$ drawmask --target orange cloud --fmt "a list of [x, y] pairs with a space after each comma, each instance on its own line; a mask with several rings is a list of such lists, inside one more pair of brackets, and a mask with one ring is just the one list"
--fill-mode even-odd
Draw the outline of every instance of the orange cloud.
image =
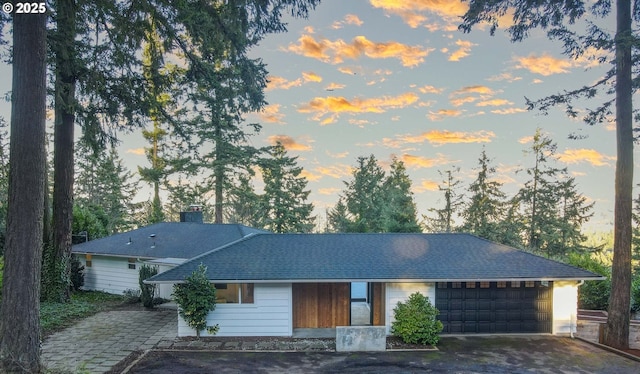
[[414, 186], [413, 191], [416, 193], [422, 193], [426, 191], [438, 191], [439, 189], [438, 182], [427, 180], [422, 180], [418, 186]]
[[343, 62], [346, 59], [356, 60], [363, 56], [375, 59], [396, 58], [400, 60], [403, 66], [408, 67], [414, 67], [425, 61], [424, 58], [434, 49], [424, 49], [419, 46], [410, 46], [397, 42], [374, 42], [369, 40], [363, 36], [357, 36], [349, 43], [339, 39], [333, 41], [326, 39], [316, 40], [310, 35], [303, 35], [298, 40], [298, 44], [290, 44], [287, 48], [288, 51], [308, 57], [335, 64]]
[[336, 29], [340, 29], [341, 28], [346, 24], [350, 25], [361, 26], [364, 22], [360, 20], [358, 16], [353, 14], [347, 14], [342, 21], [337, 21], [332, 24], [332, 28]]
[[349, 152], [347, 151], [339, 153], [336, 153], [334, 154], [328, 151], [326, 151], [326, 154], [331, 157], [334, 158], [346, 158], [349, 154]]
[[143, 148], [134, 148], [132, 149], [128, 149], [124, 152], [127, 153], [132, 154], [140, 156], [145, 155], [145, 149]]
[[492, 110], [491, 113], [502, 115], [506, 115], [511, 114], [526, 112], [528, 110], [521, 108], [507, 108], [503, 109], [500, 109]]
[[494, 95], [494, 91], [490, 88], [486, 86], [480, 85], [475, 85], [473, 86], [467, 86], [453, 92], [451, 96], [457, 95], [468, 94], [473, 93], [483, 95]]
[[313, 150], [310, 145], [299, 143], [291, 137], [286, 135], [274, 135], [267, 138], [268, 142], [274, 145], [279, 142], [283, 145], [286, 150], [307, 151]]
[[277, 89], [289, 89], [293, 87], [299, 86], [302, 84], [302, 80], [299, 78], [293, 81], [290, 81], [285, 78], [277, 76], [269, 76], [267, 85], [265, 91], [269, 91]]
[[445, 130], [432, 130], [418, 135], [408, 135], [400, 136], [395, 139], [384, 138], [382, 143], [389, 147], [398, 148], [407, 144], [412, 144], [428, 142], [435, 145], [439, 145], [457, 143], [489, 143], [496, 136], [494, 132], [482, 130], [475, 132], [453, 132]]
[[529, 143], [533, 141], [533, 136], [526, 136], [521, 138], [517, 141], [521, 144], [525, 144]]
[[430, 111], [428, 115], [428, 118], [433, 121], [438, 121], [442, 120], [444, 117], [457, 117], [461, 115], [462, 111], [458, 110], [448, 109], [441, 109], [436, 112], [432, 112]]
[[300, 174], [300, 176], [305, 178], [309, 181], [317, 181], [321, 179], [322, 177], [322, 175], [314, 174], [305, 169], [303, 169]]
[[439, 19], [444, 19], [447, 25], [443, 26], [427, 25], [431, 29], [450, 28], [452, 23], [458, 22], [459, 17], [463, 15], [468, 8], [468, 5], [458, 0], [369, 0], [372, 6], [383, 9], [387, 12], [401, 17], [410, 27], [415, 28], [424, 23], [428, 19], [423, 13], [428, 13], [434, 15]]
[[261, 112], [257, 113], [261, 120], [268, 123], [282, 124], [286, 123], [283, 120], [285, 116], [280, 110], [281, 104], [275, 104], [273, 105], [269, 105], [264, 107]]
[[568, 60], [556, 58], [544, 52], [541, 56], [536, 56], [532, 54], [527, 57], [516, 57], [515, 60], [517, 63], [516, 68], [525, 69], [531, 72], [545, 76], [562, 73], [569, 73], [568, 69], [572, 67], [572, 63]]
[[356, 98], [349, 100], [343, 97], [330, 96], [328, 97], [316, 97], [308, 103], [301, 106], [297, 111], [303, 113], [315, 113], [314, 120], [326, 122], [327, 118], [322, 119], [323, 116], [329, 113], [334, 114], [330, 117], [335, 122], [335, 114], [342, 113], [382, 113], [389, 109], [402, 108], [417, 102], [418, 96], [414, 93], [406, 93], [395, 97], [385, 96], [378, 98], [374, 98], [366, 99]]
[[419, 168], [429, 168], [445, 164], [452, 162], [443, 155], [439, 154], [437, 158], [429, 158], [420, 156], [416, 156], [407, 154], [403, 154], [401, 159], [408, 168], [418, 169]]
[[305, 82], [320, 82], [322, 81], [322, 77], [321, 77], [315, 73], [311, 72], [302, 72], [302, 75]]
[[460, 106], [466, 103], [470, 103], [475, 101], [479, 99], [478, 98], [473, 96], [464, 96], [466, 97], [462, 97], [451, 99], [450, 102], [453, 106]]
[[326, 85], [325, 90], [331, 90], [342, 89], [346, 87], [346, 85], [344, 84], [340, 84], [332, 82], [327, 87]]
[[337, 165], [323, 166], [315, 167], [315, 171], [325, 176], [332, 177], [338, 179], [351, 175], [351, 166], [343, 164], [335, 164]]
[[338, 193], [342, 190], [338, 188], [319, 188], [318, 191], [319, 194], [324, 195], [333, 195]]
[[346, 67], [340, 67], [339, 66], [338, 71], [344, 74], [353, 75], [357, 74], [354, 68]]
[[505, 99], [492, 99], [490, 100], [486, 100], [478, 103], [475, 105], [481, 107], [490, 106], [497, 106], [512, 105], [513, 103]]
[[506, 81], [510, 83], [515, 81], [522, 80], [522, 77], [516, 76], [514, 76], [510, 73], [506, 72], [501, 74], [490, 77], [485, 80], [490, 81]]
[[437, 88], [433, 86], [429, 85], [425, 85], [427, 86], [419, 87], [418, 90], [422, 93], [429, 93], [438, 94], [442, 92], [444, 90], [441, 88]]
[[595, 150], [591, 149], [566, 149], [563, 153], [558, 155], [558, 160], [565, 163], [570, 164], [574, 164], [584, 162], [588, 163], [594, 166], [610, 166], [609, 161], [615, 160], [616, 158], [612, 156], [607, 156], [602, 154]]
[[463, 58], [468, 56], [470, 54], [471, 48], [471, 47], [477, 45], [469, 41], [458, 40], [454, 43], [459, 47], [459, 49], [451, 53], [448, 59], [450, 61], [458, 61]]

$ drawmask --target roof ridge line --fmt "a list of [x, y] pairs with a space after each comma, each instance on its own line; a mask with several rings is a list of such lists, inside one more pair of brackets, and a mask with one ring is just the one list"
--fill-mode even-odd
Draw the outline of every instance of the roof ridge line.
[[219, 247], [214, 248], [201, 254], [190, 259], [179, 265], [180, 266], [187, 264], [195, 260], [208, 255], [212, 253], [220, 251], [228, 247], [249, 239], [254, 236], [263, 235], [263, 233], [249, 233], [249, 234], [229, 243], [223, 245]]

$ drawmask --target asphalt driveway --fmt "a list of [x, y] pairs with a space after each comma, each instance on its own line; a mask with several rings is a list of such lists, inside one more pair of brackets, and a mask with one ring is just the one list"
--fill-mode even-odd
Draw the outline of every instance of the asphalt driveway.
[[525, 373], [609, 373], [613, 374], [640, 373], [640, 362], [601, 349], [583, 341], [544, 335], [530, 336], [502, 336], [444, 337], [438, 347], [440, 351], [361, 353], [310, 352], [236, 352], [214, 351], [207, 352], [185, 351], [151, 351], [130, 369], [130, 373], [316, 373]]

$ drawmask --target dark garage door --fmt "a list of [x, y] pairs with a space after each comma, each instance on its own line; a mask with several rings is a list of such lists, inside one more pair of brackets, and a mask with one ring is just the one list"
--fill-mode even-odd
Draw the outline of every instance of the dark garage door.
[[550, 333], [552, 326], [552, 292], [553, 282], [443, 282], [437, 283], [436, 292], [436, 306], [440, 312], [439, 318], [444, 326], [443, 333]]

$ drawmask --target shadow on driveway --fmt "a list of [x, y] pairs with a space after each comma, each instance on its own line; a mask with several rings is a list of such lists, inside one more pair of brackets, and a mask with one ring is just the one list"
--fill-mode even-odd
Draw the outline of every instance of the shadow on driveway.
[[151, 351], [128, 372], [133, 373], [319, 373], [412, 373], [416, 372], [439, 373], [606, 373], [619, 374], [640, 372], [640, 363], [604, 350], [579, 340], [542, 335], [532, 336], [501, 336], [443, 337], [438, 347], [439, 351], [423, 352], [338, 353], [332, 352], [232, 352], [218, 351], [206, 352], [184, 351]]

